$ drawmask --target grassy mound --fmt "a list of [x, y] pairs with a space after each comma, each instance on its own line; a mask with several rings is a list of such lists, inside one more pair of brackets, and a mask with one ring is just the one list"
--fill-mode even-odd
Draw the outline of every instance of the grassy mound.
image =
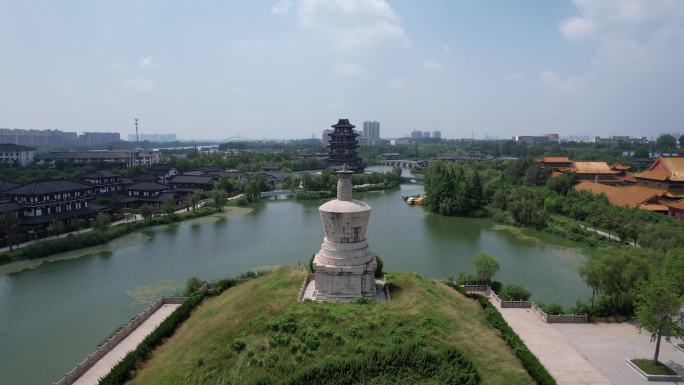
[[239, 285], [216, 297], [205, 300], [185, 323], [161, 346], [154, 351], [152, 358], [139, 368], [130, 384], [160, 385], [165, 384], [377, 384], [530, 384], [534, 383], [496, 330], [487, 326], [484, 313], [476, 301], [466, 298], [447, 286], [410, 273], [388, 273], [393, 290], [391, 302], [381, 303], [332, 304], [307, 302], [297, 304], [296, 296], [305, 274], [303, 269], [283, 268], [265, 276]]

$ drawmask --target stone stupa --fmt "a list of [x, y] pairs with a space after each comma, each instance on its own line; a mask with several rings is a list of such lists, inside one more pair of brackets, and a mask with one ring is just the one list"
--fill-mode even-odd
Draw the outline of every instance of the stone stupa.
[[[352, 186], [351, 177], [353, 173], [345, 166], [338, 173], [337, 198], [327, 202], [319, 207], [321, 218], [325, 233], [324, 241], [319, 252], [315, 254], [313, 261], [313, 280], [309, 281], [301, 299], [310, 299], [318, 301], [339, 302], [351, 302], [361, 298], [378, 299], [378, 290], [376, 286], [375, 274], [377, 267], [377, 260], [375, 255], [370, 252], [366, 237], [367, 226], [370, 218], [371, 207], [364, 202], [352, 199]], [[379, 281], [378, 285], [383, 286]]]

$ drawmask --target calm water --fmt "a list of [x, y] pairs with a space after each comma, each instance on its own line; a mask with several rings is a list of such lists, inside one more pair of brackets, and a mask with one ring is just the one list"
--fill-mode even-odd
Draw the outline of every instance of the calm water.
[[[158, 296], [180, 291], [186, 279], [192, 276], [211, 279], [233, 276], [257, 266], [294, 264], [306, 261], [320, 246], [323, 234], [317, 209], [321, 202], [299, 202], [291, 200], [267, 201], [248, 214], [231, 216], [217, 222], [197, 224], [182, 224], [148, 231], [149, 241], [107, 252], [94, 253], [80, 258], [46, 263], [35, 269], [0, 276], [0, 385], [49, 384], [91, 351], [115, 328], [133, 317]], [[420, 191], [421, 186], [405, 185], [400, 190], [357, 194], [374, 208], [368, 233], [371, 249], [383, 258], [386, 270], [415, 271], [436, 278], [447, 278], [451, 272], [470, 270], [473, 255], [481, 250], [496, 255], [502, 268], [496, 277], [502, 281], [518, 283], [530, 289], [538, 300], [569, 305], [590, 293], [576, 273], [585, 257], [577, 252], [522, 240], [504, 231], [494, 229], [492, 221], [443, 217], [427, 214], [420, 208], [404, 205], [401, 194]]]

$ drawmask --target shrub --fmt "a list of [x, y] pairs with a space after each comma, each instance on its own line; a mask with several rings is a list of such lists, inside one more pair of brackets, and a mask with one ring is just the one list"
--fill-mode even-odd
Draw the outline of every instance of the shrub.
[[185, 286], [184, 296], [189, 296], [196, 292], [201, 286], [202, 285], [201, 281], [197, 278], [196, 277], [192, 277], [186, 281], [186, 288]]
[[503, 286], [499, 296], [502, 300], [523, 301], [527, 301], [531, 296], [530, 292], [524, 288], [518, 285], [511, 284], [507, 284]]
[[244, 340], [240, 338], [237, 338], [233, 340], [231, 344], [232, 349], [237, 352], [240, 352], [245, 349], [246, 346], [246, 342]]

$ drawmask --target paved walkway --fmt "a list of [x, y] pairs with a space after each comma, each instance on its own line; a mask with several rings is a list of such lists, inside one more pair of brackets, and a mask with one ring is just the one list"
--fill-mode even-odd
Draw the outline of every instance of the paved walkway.
[[[553, 324], [553, 328], [559, 332], [567, 341], [615, 384], [624, 385], [644, 385], [650, 383], [625, 364], [625, 358], [650, 358], [654, 355], [655, 343], [650, 343], [650, 335], [646, 332], [639, 333], [638, 329], [630, 323], [600, 323], [596, 324]], [[674, 349], [673, 345], [662, 339], [659, 360], [663, 362], [681, 374], [684, 374], [684, 354]], [[669, 385], [675, 382], [664, 382]]]
[[[613, 383], [600, 372], [565, 339], [561, 333], [550, 324], [543, 322], [539, 316], [530, 309], [510, 308], [499, 308], [497, 303], [492, 299], [492, 303], [496, 306], [506, 321], [523, 340], [531, 352], [535, 354], [555, 379], [559, 385], [613, 385]], [[620, 382], [614, 385], [622, 385]]]
[[129, 335], [72, 384], [79, 385], [97, 385], [100, 378], [104, 376], [129, 352], [133, 350], [165, 319], [177, 308], [181, 305], [178, 304], [164, 304], [153, 314]]

